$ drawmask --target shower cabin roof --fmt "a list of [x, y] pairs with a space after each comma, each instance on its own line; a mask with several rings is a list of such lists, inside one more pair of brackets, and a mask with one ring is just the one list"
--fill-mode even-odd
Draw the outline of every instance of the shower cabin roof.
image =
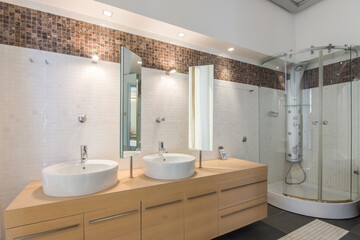
[[268, 0], [270, 1], [289, 12], [295, 14], [300, 12], [307, 8], [312, 6], [317, 3], [321, 1], [322, 0]]
[[307, 62], [307, 69], [316, 68], [319, 62], [319, 55], [317, 54], [321, 49], [323, 52], [323, 64], [326, 65], [338, 62], [343, 61], [349, 60], [350, 56], [349, 52], [355, 53], [351, 56], [352, 58], [357, 57], [360, 49], [360, 46], [350, 47], [346, 46], [336, 46], [329, 44], [331, 45], [319, 47], [313, 47], [306, 49], [301, 49], [301, 50], [285, 52], [264, 58], [260, 63], [261, 66], [278, 71], [285, 71], [285, 66], [290, 67], [294, 64], [298, 64], [303, 62]]

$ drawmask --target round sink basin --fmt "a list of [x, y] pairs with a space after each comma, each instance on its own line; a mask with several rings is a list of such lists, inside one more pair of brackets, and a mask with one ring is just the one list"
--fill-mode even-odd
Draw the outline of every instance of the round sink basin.
[[85, 163], [62, 163], [49, 166], [42, 170], [42, 174], [43, 190], [46, 195], [58, 197], [65, 197], [80, 196], [101, 191], [111, 187], [117, 183], [117, 177], [118, 163], [110, 160], [89, 160]]
[[157, 154], [145, 156], [143, 159], [144, 161], [144, 174], [151, 178], [165, 180], [169, 180], [180, 179], [189, 177], [193, 175], [195, 171], [195, 157], [189, 155], [172, 153], [167, 153], [160, 156]]

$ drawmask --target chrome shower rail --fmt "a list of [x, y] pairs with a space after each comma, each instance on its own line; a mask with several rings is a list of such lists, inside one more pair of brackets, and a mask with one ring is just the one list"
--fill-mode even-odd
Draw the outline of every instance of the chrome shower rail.
[[262, 65], [273, 60], [283, 57], [288, 56], [292, 57], [291, 56], [294, 54], [311, 51], [310, 52], [313, 54], [315, 50], [322, 50], [326, 49], [329, 51], [333, 50], [331, 49], [349, 50], [354, 51], [358, 56], [358, 51], [354, 48], [351, 46], [343, 45], [345, 46], [338, 46], [330, 44], [326, 46], [322, 46], [316, 47], [312, 46], [309, 48], [304, 49], [296, 50], [295, 51], [291, 50], [287, 52], [282, 53], [275, 56], [270, 56], [263, 59], [260, 63], [260, 65]]

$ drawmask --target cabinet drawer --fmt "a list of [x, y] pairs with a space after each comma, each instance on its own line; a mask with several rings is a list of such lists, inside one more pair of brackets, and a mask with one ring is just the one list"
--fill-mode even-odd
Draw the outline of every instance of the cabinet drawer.
[[262, 181], [243, 185], [236, 181], [234, 181], [226, 184], [220, 185], [219, 196], [219, 209], [222, 209], [233, 206], [253, 200], [259, 198], [267, 196], [267, 181]]
[[6, 234], [6, 240], [21, 240], [25, 239], [38, 240], [44, 239], [49, 240], [57, 240], [61, 239], [72, 240], [83, 240], [83, 214], [78, 215], [37, 223], [28, 225], [9, 229], [7, 229]]
[[218, 230], [220, 236], [224, 234], [232, 231], [260, 220], [267, 216], [267, 197], [258, 199], [236, 206], [221, 210], [218, 213]]
[[134, 203], [114, 207], [91, 212], [84, 214], [85, 240], [101, 240], [120, 239], [139, 240], [141, 236], [140, 230], [140, 202], [135, 201]]
[[[185, 193], [186, 202], [185, 203], [185, 240], [191, 240], [212, 239], [217, 236], [217, 185], [210, 186], [206, 186], [202, 185], [195, 191]], [[197, 188], [194, 185], [193, 188]]]
[[167, 239], [176, 240], [184, 240], [184, 194], [182, 193], [159, 197], [155, 199], [148, 200], [142, 201], [142, 239], [145, 240], [169, 240]]

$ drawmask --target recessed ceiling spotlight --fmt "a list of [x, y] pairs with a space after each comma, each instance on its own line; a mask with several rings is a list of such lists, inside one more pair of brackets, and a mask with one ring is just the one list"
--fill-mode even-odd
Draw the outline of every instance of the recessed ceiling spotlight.
[[137, 64], [142, 64], [142, 61], [137, 61]]
[[112, 17], [112, 15], [113, 13], [109, 11], [105, 10], [103, 10], [103, 15], [105, 16]]
[[178, 34], [179, 37], [184, 37], [185, 35], [186, 34], [181, 32], [179, 33]]
[[93, 63], [97, 63], [99, 59], [99, 56], [95, 54], [95, 55], [92, 56], [92, 61]]
[[279, 69], [278, 65], [276, 68]]
[[234, 48], [232, 47], [230, 48], [228, 48], [229, 53], [230, 52], [234, 51]]

